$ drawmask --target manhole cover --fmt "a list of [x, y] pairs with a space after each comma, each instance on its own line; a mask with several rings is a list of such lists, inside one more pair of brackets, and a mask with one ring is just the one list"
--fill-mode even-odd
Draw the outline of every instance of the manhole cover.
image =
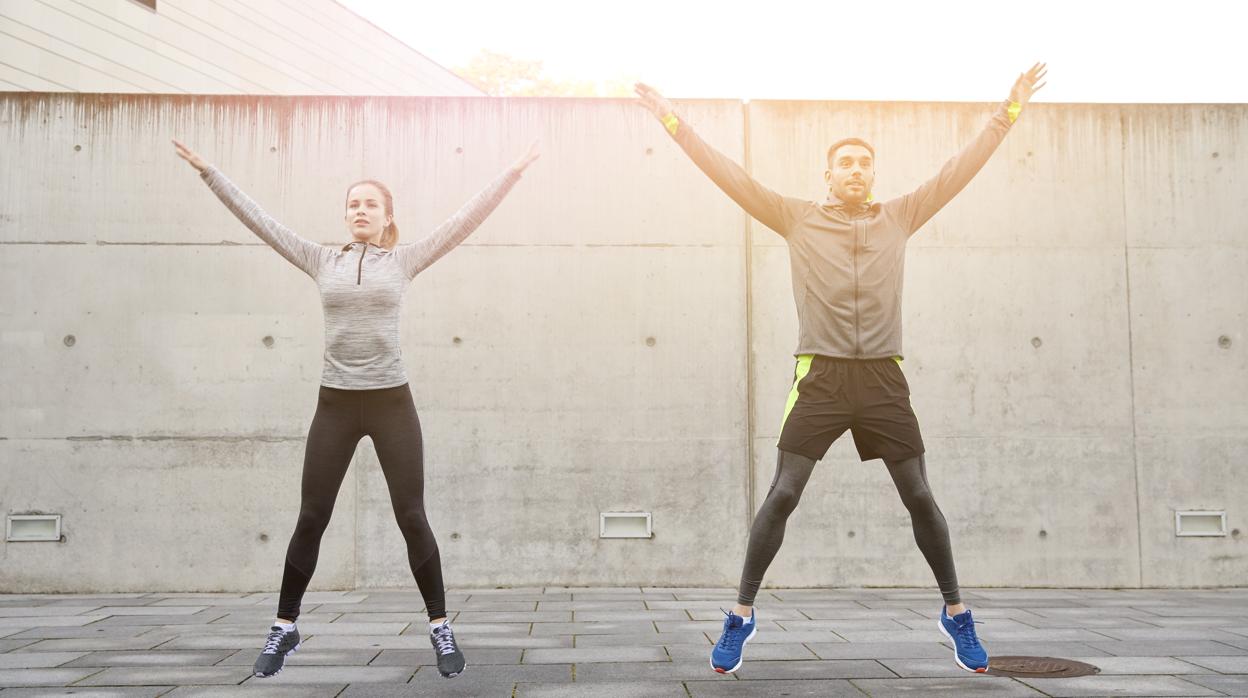
[[1000, 676], [1025, 678], [1061, 678], [1093, 675], [1101, 672], [1098, 667], [1085, 663], [1067, 659], [1046, 657], [1016, 656], [991, 657], [987, 673]]

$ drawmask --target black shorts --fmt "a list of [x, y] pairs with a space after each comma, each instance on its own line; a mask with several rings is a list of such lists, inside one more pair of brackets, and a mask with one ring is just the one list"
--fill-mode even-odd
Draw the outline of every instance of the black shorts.
[[863, 461], [880, 458], [890, 462], [923, 455], [924, 448], [917, 420], [909, 400], [910, 390], [898, 362], [891, 358], [864, 360], [832, 358], [820, 355], [803, 355], [798, 357], [793, 386], [788, 399], [778, 445], [781, 450], [799, 454], [815, 460], [821, 459], [833, 442], [847, 430], [851, 430], [857, 451]]

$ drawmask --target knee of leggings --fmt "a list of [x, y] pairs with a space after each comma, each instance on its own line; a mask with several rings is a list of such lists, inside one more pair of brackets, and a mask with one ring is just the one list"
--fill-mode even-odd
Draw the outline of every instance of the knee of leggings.
[[772, 490], [765, 501], [765, 505], [769, 506], [773, 512], [782, 516], [787, 517], [794, 511], [798, 504], [801, 496], [800, 492], [792, 489], [778, 486]]
[[416, 535], [419, 536], [430, 530], [426, 515], [423, 508], [410, 508], [399, 511], [396, 511], [396, 519], [400, 529], [406, 536]]
[[318, 535], [324, 532], [328, 525], [333, 511], [315, 507], [304, 507], [300, 511], [296, 527], [296, 535], [302, 533], [309, 533]]

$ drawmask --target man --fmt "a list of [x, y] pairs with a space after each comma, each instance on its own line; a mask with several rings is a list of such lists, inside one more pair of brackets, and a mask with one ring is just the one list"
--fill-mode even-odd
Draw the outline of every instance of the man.
[[916, 543], [933, 571], [944, 600], [938, 629], [953, 643], [955, 662], [967, 671], [986, 672], [989, 657], [977, 638], [971, 612], [961, 602], [946, 522], [929, 489], [919, 426], [909, 401], [909, 389], [901, 369], [901, 298], [905, 245], [910, 237], [961, 190], [989, 159], [1033, 94], [1044, 85], [1045, 65], [1037, 64], [1015, 81], [1008, 100], [1000, 104], [981, 133], [914, 192], [882, 203], [872, 200], [875, 154], [871, 144], [853, 137], [838, 141], [827, 150], [827, 199], [823, 204], [779, 195], [753, 179], [744, 169], [705, 143], [658, 91], [639, 82], [635, 92], [697, 166], [749, 214], [785, 238], [790, 250], [792, 280], [799, 321], [797, 364], [780, 434], [776, 472], [767, 496], [752, 525], [736, 605], [725, 619], [723, 632], [711, 655], [711, 666], [722, 674], [740, 668], [744, 644], [755, 635], [757, 623], [753, 603], [764, 573], [780, 547], [787, 518], [795, 508], [814, 467], [834, 441], [849, 429], [862, 460], [883, 459], [911, 517]]

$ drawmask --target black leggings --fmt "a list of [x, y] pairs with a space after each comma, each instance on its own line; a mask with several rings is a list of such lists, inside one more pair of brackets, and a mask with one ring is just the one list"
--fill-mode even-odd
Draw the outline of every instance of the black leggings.
[[[764, 574], [781, 546], [788, 516], [794, 511], [816, 463], [812, 458], [780, 450], [778, 454], [776, 473], [767, 496], [751, 528], [746, 558], [738, 591], [738, 604], [752, 606]], [[932, 495], [927, 478], [924, 459], [919, 456], [886, 464], [903, 502], [910, 514], [916, 542], [934, 574], [946, 604], [953, 606], [961, 602], [946, 521]]]
[[423, 507], [423, 459], [420, 423], [407, 384], [396, 387], [372, 390], [343, 390], [322, 386], [306, 444], [299, 519], [288, 546], [277, 617], [294, 622], [300, 613], [300, 602], [316, 566], [321, 538], [330, 521], [335, 501], [358, 441], [365, 435], [371, 437], [387, 482], [396, 518], [406, 542], [409, 563], [431, 620], [445, 616], [445, 597], [438, 549]]

